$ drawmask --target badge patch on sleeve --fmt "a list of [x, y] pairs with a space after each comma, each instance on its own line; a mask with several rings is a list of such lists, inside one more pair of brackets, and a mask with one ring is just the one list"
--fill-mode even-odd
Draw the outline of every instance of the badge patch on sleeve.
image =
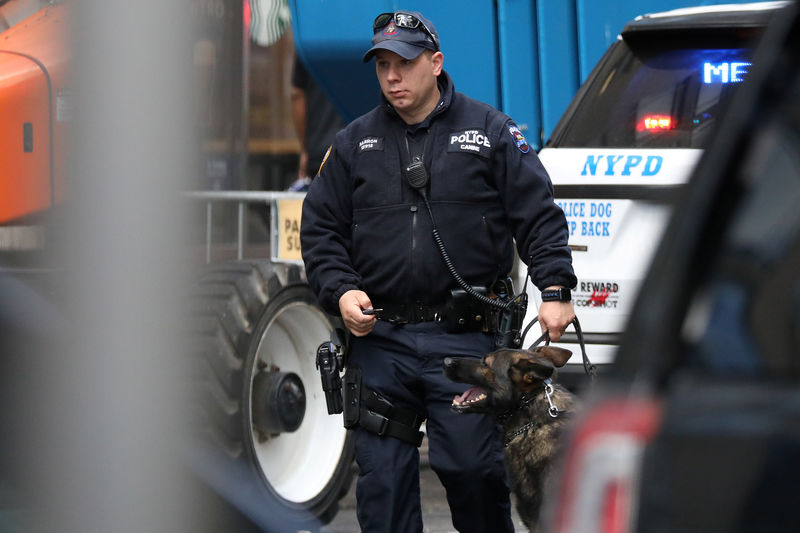
[[384, 147], [384, 139], [381, 137], [367, 137], [360, 140], [358, 144], [358, 148], [359, 152], [372, 151], [383, 151]]
[[329, 156], [330, 156], [332, 150], [332, 146], [329, 146], [329, 147], [324, 156], [316, 175], [320, 175], [324, 166], [327, 161]]
[[513, 139], [519, 150], [523, 153], [528, 153], [530, 150], [530, 146], [524, 136], [520, 130], [515, 124], [511, 123], [508, 127], [508, 129]]
[[449, 134], [448, 152], [465, 152], [479, 155], [485, 158], [490, 157], [491, 149], [491, 142], [483, 130], [475, 129], [453, 132]]

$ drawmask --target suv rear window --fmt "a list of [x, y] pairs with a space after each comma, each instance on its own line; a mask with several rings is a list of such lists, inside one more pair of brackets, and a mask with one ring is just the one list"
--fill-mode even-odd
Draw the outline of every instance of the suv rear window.
[[674, 35], [654, 32], [649, 38], [639, 35], [635, 43], [620, 40], [612, 47], [591, 77], [584, 96], [568, 121], [562, 121], [563, 128], [554, 132], [551, 144], [560, 147], [703, 148], [713, 125], [722, 101], [738, 82], [746, 78], [750, 67], [751, 49], [742, 42], [732, 48], [730, 39], [720, 42], [688, 43]]

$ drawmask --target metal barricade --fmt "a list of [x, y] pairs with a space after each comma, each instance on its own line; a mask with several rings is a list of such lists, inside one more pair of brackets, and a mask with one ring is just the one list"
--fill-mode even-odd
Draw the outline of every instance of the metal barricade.
[[214, 203], [236, 203], [236, 248], [237, 260], [243, 259], [246, 214], [245, 209], [248, 204], [264, 203], [270, 213], [270, 260], [277, 262], [285, 262], [298, 263], [302, 262], [299, 249], [300, 210], [305, 193], [266, 191], [189, 191], [185, 193], [188, 198], [206, 203], [205, 226], [206, 230], [205, 241], [205, 261], [210, 264], [212, 253], [212, 231], [214, 220]]

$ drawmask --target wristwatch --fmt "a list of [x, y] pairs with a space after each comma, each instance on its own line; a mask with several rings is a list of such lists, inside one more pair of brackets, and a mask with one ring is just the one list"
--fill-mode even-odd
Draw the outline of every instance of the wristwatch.
[[560, 288], [556, 289], [551, 289], [545, 290], [541, 292], [541, 298], [543, 302], [548, 301], [552, 301], [567, 302], [571, 301], [571, 292], [569, 288]]

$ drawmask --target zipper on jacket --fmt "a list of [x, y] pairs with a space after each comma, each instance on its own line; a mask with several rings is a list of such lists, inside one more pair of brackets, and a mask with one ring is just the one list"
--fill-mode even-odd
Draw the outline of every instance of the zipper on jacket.
[[419, 287], [417, 277], [420, 270], [418, 267], [418, 262], [417, 223], [419, 212], [418, 205], [414, 204], [410, 208], [412, 218], [411, 223], [411, 265], [409, 293], [413, 292], [413, 287]]

